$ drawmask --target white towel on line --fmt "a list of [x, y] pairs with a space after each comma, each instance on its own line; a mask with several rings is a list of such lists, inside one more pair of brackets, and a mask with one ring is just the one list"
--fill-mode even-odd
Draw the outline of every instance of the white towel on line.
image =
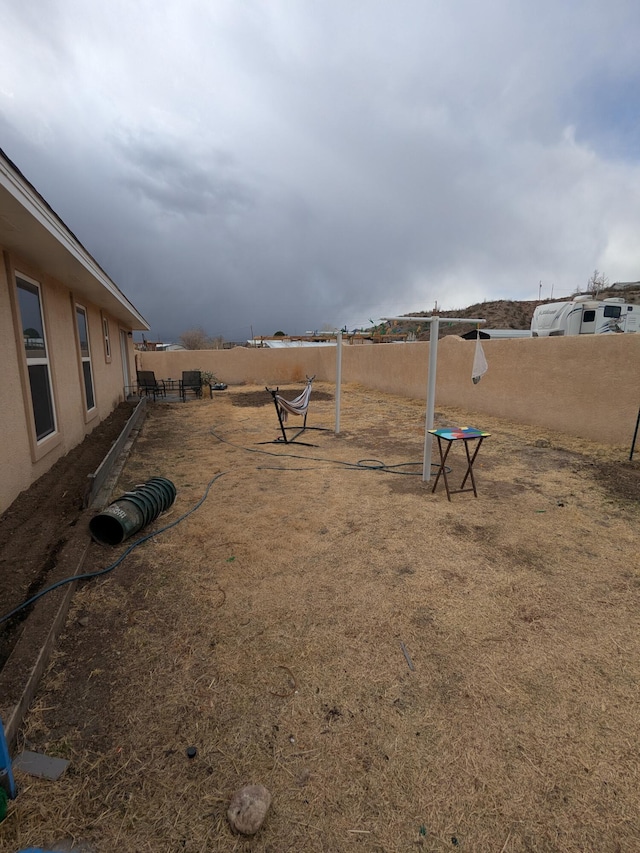
[[476, 340], [476, 345], [472, 373], [472, 383], [477, 384], [488, 369], [488, 365], [481, 342], [479, 335]]

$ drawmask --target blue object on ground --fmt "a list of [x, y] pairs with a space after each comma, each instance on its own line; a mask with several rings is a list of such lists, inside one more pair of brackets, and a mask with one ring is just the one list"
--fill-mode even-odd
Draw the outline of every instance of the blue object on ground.
[[7, 744], [4, 732], [4, 727], [0, 718], [0, 784], [5, 790], [7, 794], [11, 799], [15, 799], [16, 795], [15, 783], [12, 771], [12, 767]]

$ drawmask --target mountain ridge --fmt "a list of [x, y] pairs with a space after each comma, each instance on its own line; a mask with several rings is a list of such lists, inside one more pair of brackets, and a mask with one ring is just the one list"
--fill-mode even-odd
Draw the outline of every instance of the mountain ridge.
[[[579, 295], [590, 295], [576, 293], [571, 296], [554, 299], [530, 300], [492, 300], [474, 304], [462, 309], [439, 309], [435, 311], [412, 311], [411, 316], [431, 316], [438, 314], [447, 317], [457, 317], [463, 319], [481, 318], [486, 320], [485, 328], [496, 329], [529, 330], [534, 311], [537, 306], [554, 302], [564, 302], [569, 301]], [[622, 287], [608, 287], [592, 298], [599, 300], [615, 297], [623, 298], [626, 303], [640, 304], [640, 282]], [[428, 324], [424, 329], [415, 330], [421, 325], [415, 322], [406, 324], [396, 320], [390, 331], [394, 334], [398, 333], [415, 332], [418, 340], [429, 340]], [[444, 323], [440, 327], [439, 336], [454, 335], [461, 335], [469, 331], [469, 324]]]

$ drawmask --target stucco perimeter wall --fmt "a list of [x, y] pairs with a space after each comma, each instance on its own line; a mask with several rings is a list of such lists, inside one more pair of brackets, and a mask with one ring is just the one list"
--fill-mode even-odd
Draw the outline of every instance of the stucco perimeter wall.
[[438, 366], [440, 403], [464, 407], [467, 411], [491, 414], [512, 420], [604, 443], [630, 447], [640, 403], [640, 335], [636, 334], [609, 335], [484, 341], [483, 348], [490, 368], [478, 385], [474, 386], [471, 379], [475, 342], [449, 338]]
[[230, 384], [251, 383], [274, 385], [303, 381], [305, 377], [315, 375], [319, 381], [335, 381], [335, 347], [320, 347], [277, 349], [236, 347], [230, 350], [211, 350], [156, 352], [136, 352], [136, 359], [139, 370], [153, 370], [157, 378], [180, 379], [182, 371], [193, 370], [211, 371], [219, 380]]
[[[461, 407], [480, 422], [482, 414], [492, 415], [609, 444], [630, 446], [640, 401], [640, 334], [494, 340], [481, 342], [490, 368], [477, 386], [470, 381], [476, 344], [451, 335], [442, 339], [438, 347], [436, 405]], [[237, 348], [231, 350], [137, 353], [140, 369], [154, 370], [157, 376], [179, 378], [182, 370], [194, 369], [211, 370], [220, 380], [232, 384], [244, 382], [274, 385], [304, 380], [305, 375], [316, 374], [318, 381], [335, 381], [335, 348], [307, 348], [274, 350]], [[343, 383], [353, 382], [392, 394], [421, 399], [426, 397], [430, 343], [343, 346]]]

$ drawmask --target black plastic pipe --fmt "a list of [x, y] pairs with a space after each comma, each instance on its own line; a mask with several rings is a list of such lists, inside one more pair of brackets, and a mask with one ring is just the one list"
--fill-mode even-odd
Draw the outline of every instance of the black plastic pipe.
[[90, 532], [94, 540], [103, 545], [118, 545], [153, 521], [173, 504], [176, 496], [176, 488], [170, 480], [162, 477], [154, 477], [145, 483], [126, 493], [112, 503], [104, 510], [92, 518], [89, 524]]

